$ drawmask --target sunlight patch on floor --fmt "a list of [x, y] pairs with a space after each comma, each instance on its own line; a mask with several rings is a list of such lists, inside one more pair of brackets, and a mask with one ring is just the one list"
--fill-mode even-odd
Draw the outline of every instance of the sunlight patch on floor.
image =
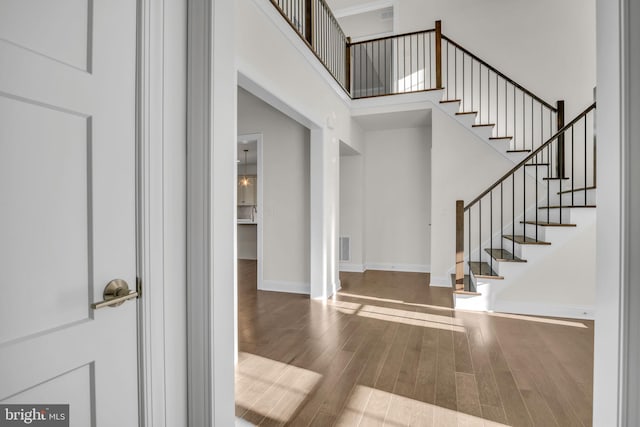
[[433, 305], [405, 302], [407, 301], [384, 298], [354, 294], [342, 291], [338, 292], [338, 296], [342, 296], [352, 298], [392, 303], [399, 304], [416, 307], [420, 307], [437, 310], [451, 312], [455, 310], [452, 308]]
[[462, 320], [444, 316], [432, 315], [431, 314], [369, 305], [365, 305], [356, 312], [358, 316], [394, 322], [415, 326], [419, 326], [465, 333], [465, 329], [461, 325]]
[[401, 396], [357, 384], [338, 421], [337, 426], [357, 426], [382, 425], [391, 427], [410, 426], [483, 427], [499, 427], [505, 425], [467, 414]]
[[563, 326], [568, 326], [582, 328], [588, 328], [585, 324], [580, 322], [557, 319], [542, 317], [537, 317], [524, 315], [504, 313], [492, 312], [488, 312], [490, 316], [506, 318], [544, 323]]
[[326, 304], [334, 308], [338, 311], [345, 314], [354, 314], [361, 306], [361, 304], [343, 301], [332, 299], [327, 299]]
[[322, 376], [315, 372], [245, 352], [239, 352], [239, 362], [236, 369], [236, 404], [246, 409], [277, 421], [284, 422], [289, 421], [299, 406], [314, 388]]

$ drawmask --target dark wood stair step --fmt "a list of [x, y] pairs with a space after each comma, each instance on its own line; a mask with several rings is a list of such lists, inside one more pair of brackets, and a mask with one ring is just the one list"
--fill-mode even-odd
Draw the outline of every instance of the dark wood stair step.
[[546, 177], [542, 179], [545, 180], [568, 180], [571, 178], [567, 177]]
[[493, 271], [488, 263], [484, 262], [478, 262], [471, 261], [469, 264], [470, 269], [476, 278], [498, 279], [501, 280], [505, 278], [498, 275]]
[[494, 124], [473, 124], [472, 127], [493, 127], [496, 125]]
[[519, 262], [517, 263], [528, 262], [525, 260], [517, 257], [507, 250], [505, 249], [493, 249], [485, 248], [485, 251], [495, 260], [501, 262]]
[[477, 111], [470, 111], [466, 112], [456, 112], [456, 115], [469, 115], [474, 114], [472, 115], [477, 115]]
[[576, 227], [576, 224], [568, 224], [549, 222], [543, 222], [537, 221], [539, 222], [533, 221], [520, 221], [521, 224], [535, 225], [549, 227]]
[[[509, 139], [513, 139], [513, 137], [511, 136], [499, 136], [493, 137], [493, 136], [488, 139], [490, 140], [498, 140]], [[526, 150], [529, 151], [531, 150]]]
[[552, 206], [543, 206], [539, 207], [540, 210], [547, 209], [557, 209], [564, 208], [562, 209], [569, 208], [596, 208], [596, 205], [564, 205], [562, 206], [554, 205]]
[[549, 163], [528, 163], [530, 164], [525, 164], [525, 166], [549, 166]]
[[505, 152], [510, 153], [528, 153], [532, 151], [529, 149], [515, 149], [513, 150], [508, 150]]
[[[465, 275], [463, 280], [464, 288], [463, 290], [458, 290], [455, 289], [455, 274], [452, 274], [451, 276], [453, 292], [454, 294], [463, 295], [467, 295], [474, 296], [481, 295], [481, 293], [477, 292], [471, 280], [470, 275]], [[464, 290], [465, 289], [470, 289], [468, 290]]]
[[462, 101], [459, 99], [452, 99], [450, 100], [441, 100], [440, 103], [453, 103], [458, 102], [458, 103]]
[[560, 191], [556, 193], [559, 194], [565, 194], [575, 192], [581, 192], [587, 190], [594, 190], [597, 188], [594, 186], [590, 186], [588, 187], [584, 187], [566, 190]]
[[527, 236], [521, 235], [504, 235], [503, 237], [508, 240], [514, 241], [516, 243], [524, 245], [551, 245], [551, 243], [535, 239]]

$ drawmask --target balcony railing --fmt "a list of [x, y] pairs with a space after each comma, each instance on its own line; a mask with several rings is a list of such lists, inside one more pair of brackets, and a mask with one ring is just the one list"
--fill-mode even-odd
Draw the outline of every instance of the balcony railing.
[[[442, 33], [440, 21], [436, 21], [433, 29], [350, 43], [335, 17], [324, 0], [271, 0], [286, 20], [305, 42], [348, 95], [353, 99], [435, 90], [443, 90], [443, 102], [459, 102], [459, 114], [474, 114], [476, 119], [475, 126], [491, 126], [494, 140], [510, 140], [510, 151], [531, 151], [537, 148], [564, 125], [563, 101], [558, 101], [555, 106], [545, 101]], [[557, 167], [562, 168], [565, 163], [559, 162]], [[564, 155], [559, 147], [558, 156]], [[562, 177], [562, 169], [556, 173]]]
[[324, 66], [348, 94], [350, 93], [350, 58], [349, 51], [350, 39], [346, 37], [337, 20], [324, 0], [271, 0], [272, 3], [291, 26], [307, 44]]

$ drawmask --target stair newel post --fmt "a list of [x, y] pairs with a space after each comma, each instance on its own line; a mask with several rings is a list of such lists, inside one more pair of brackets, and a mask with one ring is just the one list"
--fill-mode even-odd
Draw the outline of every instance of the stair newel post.
[[[556, 170], [556, 177], [561, 178], [565, 178], [565, 143], [564, 134], [558, 135], [557, 146], [557, 154], [556, 161], [557, 159]], [[564, 127], [564, 100], [560, 100], [556, 102], [557, 116], [557, 127], [556, 131], [558, 131]]]
[[437, 20], [435, 23], [435, 52], [436, 82], [436, 89], [443, 89], [442, 80], [442, 42], [441, 21]]
[[455, 290], [460, 291], [464, 290], [464, 202], [461, 200], [456, 200], [456, 246], [455, 279]]
[[352, 93], [351, 86], [351, 37], [346, 37], [345, 60], [345, 88], [350, 94]]

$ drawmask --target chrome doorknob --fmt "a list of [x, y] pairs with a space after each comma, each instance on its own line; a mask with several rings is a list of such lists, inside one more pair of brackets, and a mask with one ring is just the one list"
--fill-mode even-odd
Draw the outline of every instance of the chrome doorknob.
[[105, 288], [103, 294], [103, 301], [91, 304], [92, 309], [99, 309], [105, 307], [116, 307], [122, 304], [126, 301], [138, 297], [138, 292], [130, 290], [126, 281], [122, 279], [114, 279], [109, 282]]

